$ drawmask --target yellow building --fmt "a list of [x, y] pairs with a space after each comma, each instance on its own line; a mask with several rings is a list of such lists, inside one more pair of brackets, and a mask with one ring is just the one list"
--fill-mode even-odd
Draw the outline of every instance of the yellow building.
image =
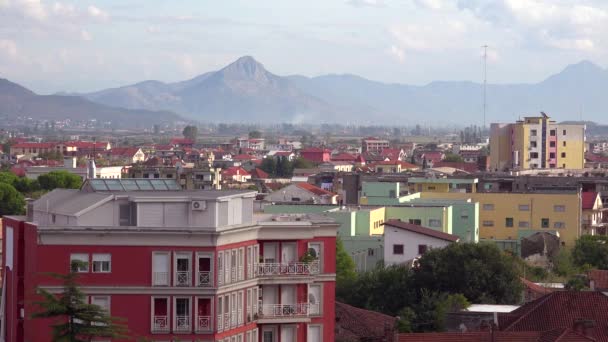
[[559, 193], [465, 193], [451, 192], [447, 193], [435, 192], [422, 192], [421, 198], [468, 199], [479, 203], [480, 239], [491, 240], [502, 243], [504, 247], [515, 249], [522, 238], [540, 231], [552, 232], [559, 236], [565, 246], [573, 247], [575, 241], [581, 234], [581, 217], [582, 213], [581, 196], [579, 192]]
[[584, 169], [585, 129], [585, 125], [575, 124], [559, 124], [549, 118], [546, 114], [542, 113], [541, 117], [527, 117], [512, 124], [499, 124], [495, 123], [491, 124], [490, 143], [490, 169], [499, 171], [510, 169], [520, 170], [525, 169], [549, 169], [553, 168], [572, 169]]
[[438, 178], [416, 177], [410, 177], [408, 180], [408, 188], [410, 193], [421, 192], [458, 192], [475, 193], [478, 181], [478, 178]]

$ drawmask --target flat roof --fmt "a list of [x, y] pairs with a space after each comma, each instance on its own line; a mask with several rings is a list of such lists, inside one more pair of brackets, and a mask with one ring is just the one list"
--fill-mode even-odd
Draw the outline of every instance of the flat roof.
[[478, 183], [478, 178], [434, 178], [414, 177], [410, 177], [407, 182], [414, 183], [439, 183], [444, 184], [442, 183], [459, 184], [474, 184]]

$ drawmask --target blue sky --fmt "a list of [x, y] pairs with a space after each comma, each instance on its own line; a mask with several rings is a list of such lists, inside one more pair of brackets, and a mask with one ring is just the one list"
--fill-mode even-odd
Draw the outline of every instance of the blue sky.
[[491, 83], [537, 82], [573, 63], [586, 59], [605, 67], [608, 56], [608, 0], [598, 0], [262, 0], [168, 1], [156, 0], [134, 1], [0, 0], [0, 75], [42, 93], [62, 91], [89, 91], [151, 79], [167, 81], [183, 80], [221, 67], [244, 55], [252, 55], [271, 71], [279, 75], [298, 74], [313, 76], [329, 73], [349, 73], [380, 81], [416, 84], [424, 84], [434, 80], [482, 80], [481, 45], [489, 44], [488, 76]]

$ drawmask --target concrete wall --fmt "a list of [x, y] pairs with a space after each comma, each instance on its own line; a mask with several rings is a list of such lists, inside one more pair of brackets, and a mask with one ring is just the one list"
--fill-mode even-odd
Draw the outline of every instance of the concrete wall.
[[[418, 256], [418, 245], [427, 245], [428, 249], [445, 247], [452, 242], [408, 231], [403, 229], [391, 227], [386, 227], [384, 237], [384, 261], [385, 265], [400, 264], [413, 259]], [[397, 244], [403, 244], [403, 254], [394, 254], [393, 246]]]

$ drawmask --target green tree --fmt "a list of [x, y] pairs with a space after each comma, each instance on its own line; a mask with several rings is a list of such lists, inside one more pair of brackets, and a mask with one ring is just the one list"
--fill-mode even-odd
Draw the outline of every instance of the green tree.
[[271, 157], [268, 157], [263, 160], [260, 166], [261, 169], [270, 175], [274, 177], [275, 176], [277, 171], [276, 169], [277, 165], [275, 159]]
[[74, 174], [67, 171], [53, 171], [43, 175], [39, 176], [38, 179], [41, 189], [48, 190], [52, 190], [57, 188], [74, 189], [78, 189], [82, 184], [82, 180], [79, 176]]
[[462, 293], [470, 302], [481, 303], [513, 304], [519, 301], [522, 288], [516, 267], [510, 257], [501, 252], [495, 244], [487, 243], [456, 243], [441, 249], [434, 249], [426, 253], [418, 260], [418, 265], [413, 272], [413, 280], [416, 288], [426, 288], [433, 292]]
[[44, 159], [47, 160], [52, 160], [59, 161], [63, 160], [63, 154], [57, 151], [50, 151], [48, 152], [43, 152], [38, 154], [38, 158]]
[[182, 133], [185, 138], [193, 140], [196, 140], [198, 133], [198, 129], [197, 127], [192, 125], [189, 125], [184, 128]]
[[52, 326], [52, 341], [63, 342], [85, 342], [97, 337], [108, 338], [126, 338], [127, 327], [120, 323], [121, 319], [109, 316], [104, 309], [96, 305], [87, 303], [86, 297], [77, 284], [78, 273], [75, 271], [80, 267], [87, 267], [86, 263], [74, 261], [69, 274], [51, 274], [52, 277], [63, 282], [63, 292], [59, 296], [39, 288], [38, 292], [43, 299], [34, 303], [40, 309], [33, 314], [31, 318], [50, 318], [55, 320]]
[[295, 159], [293, 163], [293, 169], [301, 169], [314, 168], [314, 164], [312, 162], [301, 157], [299, 157]]
[[11, 185], [7, 183], [0, 183], [0, 216], [11, 215], [17, 215], [25, 213], [25, 200], [23, 195], [19, 192]]
[[262, 138], [262, 134], [261, 132], [257, 130], [252, 130], [254, 131], [250, 131], [248, 134], [249, 139], [258, 139]]
[[572, 253], [574, 263], [578, 266], [590, 265], [596, 268], [603, 269], [608, 269], [608, 237], [595, 235], [594, 236], [588, 235], [584, 235], [576, 240]]
[[336, 240], [336, 283], [348, 283], [353, 281], [356, 279], [357, 275], [355, 268], [355, 265], [353, 260], [346, 250], [339, 236]]
[[464, 162], [464, 160], [460, 155], [456, 154], [449, 153], [445, 155], [444, 161], [449, 162], [456, 162], [460, 163]]

